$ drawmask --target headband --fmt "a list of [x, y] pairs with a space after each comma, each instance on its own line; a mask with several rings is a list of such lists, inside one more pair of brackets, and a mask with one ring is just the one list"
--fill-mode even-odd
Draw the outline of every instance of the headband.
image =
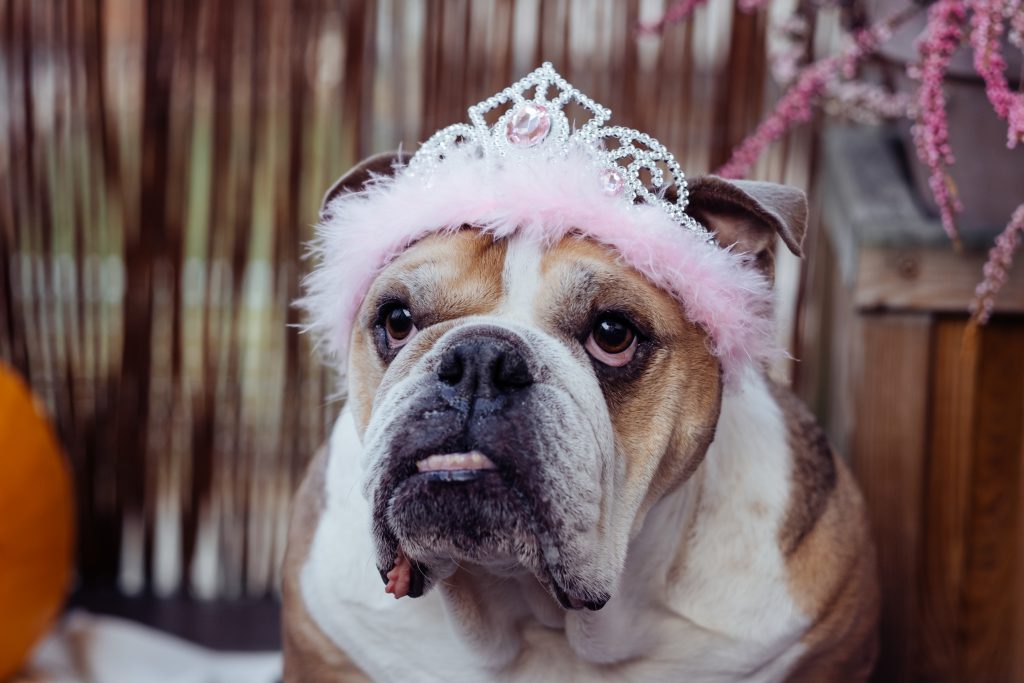
[[[500, 240], [516, 234], [549, 246], [568, 236], [586, 237], [610, 248], [624, 261], [677, 300], [686, 316], [704, 329], [727, 376], [752, 363], [760, 363], [775, 353], [771, 281], [749, 264], [750, 256], [716, 244], [711, 233], [687, 211], [689, 195], [686, 178], [673, 156], [654, 138], [630, 129], [605, 125], [612, 113], [571, 86], [547, 62], [522, 80], [469, 109], [470, 123], [453, 125], [434, 133], [405, 166], [397, 165], [391, 175], [377, 175], [356, 191], [327, 198], [311, 251], [320, 263], [304, 282], [306, 295], [299, 303], [308, 313], [307, 329], [344, 375], [353, 322], [374, 279], [389, 262], [422, 237], [471, 227]], [[571, 125], [565, 109], [572, 103], [591, 118]]]

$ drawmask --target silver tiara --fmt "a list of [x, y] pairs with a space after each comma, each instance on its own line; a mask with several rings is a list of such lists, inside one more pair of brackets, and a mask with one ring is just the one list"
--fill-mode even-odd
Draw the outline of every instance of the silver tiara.
[[[439, 131], [423, 144], [409, 162], [409, 173], [426, 176], [454, 150], [465, 150], [486, 158], [567, 157], [572, 150], [584, 150], [594, 159], [595, 179], [606, 195], [620, 197], [631, 204], [646, 204], [660, 208], [682, 227], [704, 235], [710, 234], [703, 226], [685, 212], [688, 200], [687, 180], [674, 156], [656, 138], [632, 129], [605, 125], [612, 112], [576, 89], [555, 71], [551, 63], [546, 63], [506, 89], [468, 109], [470, 122], [451, 125]], [[573, 101], [592, 115], [583, 124], [573, 127], [563, 109]], [[507, 106], [493, 126], [487, 124], [485, 114]], [[675, 201], [666, 199], [667, 191], [675, 186]], [[557, 92], [554, 98], [547, 97], [552, 88]], [[531, 89], [535, 92], [529, 100], [526, 95]]]

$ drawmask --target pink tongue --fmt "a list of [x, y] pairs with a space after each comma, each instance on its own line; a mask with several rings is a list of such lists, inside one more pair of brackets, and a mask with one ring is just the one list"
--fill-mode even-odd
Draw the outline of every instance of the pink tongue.
[[411, 563], [401, 550], [399, 550], [395, 560], [394, 566], [387, 574], [388, 582], [385, 588], [385, 592], [393, 595], [395, 599], [407, 596], [409, 592], [412, 570]]

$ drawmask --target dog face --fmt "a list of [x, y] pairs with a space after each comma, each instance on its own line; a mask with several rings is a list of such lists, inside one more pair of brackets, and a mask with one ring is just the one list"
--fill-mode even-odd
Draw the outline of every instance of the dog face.
[[612, 593], [635, 520], [657, 490], [679, 481], [697, 465], [713, 435], [721, 391], [719, 370], [703, 331], [685, 319], [677, 302], [594, 242], [571, 238], [546, 248], [516, 239], [499, 241], [470, 229], [424, 238], [389, 265], [375, 281], [359, 313], [350, 362], [350, 398], [365, 444], [366, 494], [372, 502], [380, 567], [389, 567], [400, 549], [434, 579], [468, 561], [499, 572], [529, 570], [542, 580], [565, 607], [600, 607]]
[[[630, 539], [650, 505], [693, 473], [713, 438], [723, 389], [721, 371], [704, 330], [687, 319], [679, 303], [600, 245], [582, 237], [569, 237], [553, 244], [532, 243], [521, 235], [499, 240], [470, 228], [428, 236], [408, 248], [378, 274], [360, 308], [349, 347], [349, 401], [364, 447], [364, 493], [371, 502], [378, 566], [383, 574], [401, 554], [410, 560], [417, 578], [411, 596], [467, 564], [499, 574], [533, 573], [565, 608], [601, 608], [615, 590]], [[763, 233], [778, 231], [717, 191], [704, 218], [757, 256], [771, 246]], [[331, 191], [357, 184], [349, 176]], [[767, 247], [751, 248], [750, 235]], [[380, 161], [364, 168], [382, 170]]]

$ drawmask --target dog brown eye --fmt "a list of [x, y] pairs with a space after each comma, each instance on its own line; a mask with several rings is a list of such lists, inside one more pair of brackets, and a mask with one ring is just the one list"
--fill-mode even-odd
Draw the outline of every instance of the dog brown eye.
[[590, 334], [584, 345], [587, 351], [597, 360], [607, 365], [616, 366], [625, 365], [635, 356], [637, 336], [633, 327], [626, 322], [616, 317], [606, 316], [598, 319], [593, 326]]
[[405, 344], [416, 329], [410, 311], [402, 306], [396, 306], [385, 314], [384, 319], [384, 324], [388, 339], [388, 345], [394, 349]]
[[595, 325], [593, 331], [594, 340], [601, 349], [610, 354], [620, 353], [626, 350], [632, 343], [635, 338], [635, 334], [629, 326], [618, 320], [605, 318], [598, 321]]

